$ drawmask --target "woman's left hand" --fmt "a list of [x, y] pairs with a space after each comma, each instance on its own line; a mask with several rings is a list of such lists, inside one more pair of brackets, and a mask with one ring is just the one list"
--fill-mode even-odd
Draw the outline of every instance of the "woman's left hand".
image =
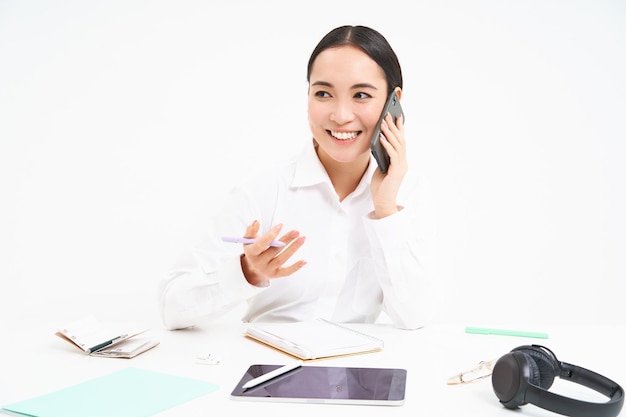
[[386, 174], [381, 173], [380, 169], [377, 168], [372, 178], [371, 185], [371, 191], [374, 204], [374, 210], [377, 218], [382, 218], [390, 215], [396, 213], [399, 209], [396, 202], [397, 195], [401, 184], [408, 170], [406, 146], [402, 116], [398, 118], [394, 126], [392, 118], [388, 113], [381, 126], [381, 130], [382, 134], [380, 140], [382, 145], [389, 155], [390, 159], [390, 164]]

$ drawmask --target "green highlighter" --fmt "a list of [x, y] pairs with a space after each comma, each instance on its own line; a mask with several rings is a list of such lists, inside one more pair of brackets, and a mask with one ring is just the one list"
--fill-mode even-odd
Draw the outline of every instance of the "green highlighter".
[[544, 339], [548, 339], [548, 334], [541, 332], [536, 332], [517, 330], [512, 330], [491, 328], [475, 327], [469, 327], [469, 326], [465, 328], [465, 332], [471, 334], [494, 335], [512, 336], [519, 337], [537, 338]]

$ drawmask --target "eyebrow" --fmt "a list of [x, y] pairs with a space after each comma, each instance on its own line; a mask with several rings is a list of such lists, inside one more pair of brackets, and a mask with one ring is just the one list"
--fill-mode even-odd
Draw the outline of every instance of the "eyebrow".
[[[358, 89], [367, 88], [377, 90], [377, 89], [374, 85], [367, 83], [358, 83], [351, 86], [351, 89]], [[331, 87], [332, 89], [333, 85], [330, 83], [325, 81], [317, 81], [313, 83], [310, 85], [314, 86], [318, 86]]]

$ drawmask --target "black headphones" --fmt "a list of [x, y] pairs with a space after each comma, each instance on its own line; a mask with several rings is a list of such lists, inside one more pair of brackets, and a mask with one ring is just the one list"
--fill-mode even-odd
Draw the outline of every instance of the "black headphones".
[[[514, 349], [500, 358], [494, 366], [492, 374], [492, 384], [494, 392], [500, 401], [506, 408], [513, 409], [529, 403], [556, 413], [573, 417], [615, 417], [620, 413], [624, 400], [624, 391], [622, 387], [613, 381], [599, 374], [581, 367], [559, 361], [551, 350], [545, 347], [537, 345], [525, 345]], [[603, 403], [586, 402], [562, 396], [548, 391], [556, 376], [590, 388], [608, 397], [610, 401]]]

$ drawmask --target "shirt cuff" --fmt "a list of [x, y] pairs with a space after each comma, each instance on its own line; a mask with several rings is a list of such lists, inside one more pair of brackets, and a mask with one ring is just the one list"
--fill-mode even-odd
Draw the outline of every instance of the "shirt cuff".
[[396, 213], [381, 219], [377, 219], [373, 217], [373, 212], [369, 213], [364, 220], [366, 231], [370, 239], [371, 244], [379, 248], [386, 250], [396, 247], [404, 242], [413, 238], [418, 233], [415, 221], [409, 208], [402, 208]]
[[228, 262], [227, 267], [225, 265], [224, 276], [232, 277], [232, 279], [227, 279], [221, 283], [222, 289], [226, 298], [232, 300], [249, 298], [264, 290], [265, 287], [269, 286], [269, 282], [265, 285], [254, 286], [248, 282], [242, 271], [240, 257], [238, 255], [234, 262]]

